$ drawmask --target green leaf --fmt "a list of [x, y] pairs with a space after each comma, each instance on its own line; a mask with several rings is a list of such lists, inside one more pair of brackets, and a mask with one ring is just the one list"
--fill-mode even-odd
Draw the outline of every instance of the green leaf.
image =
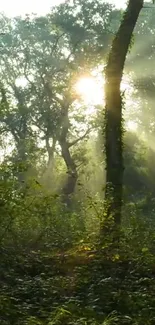
[[143, 248], [142, 249], [142, 253], [145, 253], [149, 251], [150, 250], [146, 247], [145, 247]]

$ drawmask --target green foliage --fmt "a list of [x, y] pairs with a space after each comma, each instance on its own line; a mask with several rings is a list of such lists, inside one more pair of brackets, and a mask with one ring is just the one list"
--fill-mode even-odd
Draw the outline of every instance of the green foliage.
[[[102, 107], [96, 107], [98, 116], [92, 117], [85, 114], [86, 106], [75, 92], [73, 85], [81, 75], [90, 75], [93, 70], [104, 64], [106, 54], [121, 17], [121, 12], [103, 1], [79, 1], [68, 1], [52, 9], [51, 13], [44, 17], [28, 16], [24, 19], [19, 17], [12, 19], [3, 16], [0, 20], [0, 30], [6, 31], [0, 35], [1, 42], [0, 49], [0, 130], [1, 134], [0, 143], [3, 155], [0, 165], [0, 325], [125, 325], [155, 325], [155, 300], [154, 296], [155, 286], [155, 261], [154, 254], [155, 250], [154, 217], [155, 206], [154, 195], [154, 151], [136, 134], [127, 133], [124, 140], [124, 159], [126, 167], [124, 181], [124, 200], [122, 226], [119, 247], [114, 247], [109, 227], [99, 246], [101, 221], [106, 222], [107, 215], [104, 204], [104, 191], [105, 179], [104, 162], [105, 158], [102, 153], [103, 139], [98, 134], [102, 125]], [[138, 22], [132, 51], [129, 55], [130, 71], [134, 68], [135, 76], [134, 82], [138, 92], [138, 103], [133, 113], [133, 119], [137, 119], [143, 134], [147, 135], [151, 145], [154, 140], [154, 99], [149, 103], [149, 97], [154, 98], [154, 78], [152, 71], [154, 56], [154, 15], [146, 10]], [[71, 207], [66, 206], [62, 199], [63, 187], [70, 171], [62, 152], [63, 147], [62, 138], [69, 151], [71, 162], [75, 163], [78, 175], [77, 185], [71, 196]], [[140, 52], [137, 46], [148, 34], [151, 46]], [[137, 57], [144, 59], [145, 69], [140, 68], [137, 60], [136, 65], [132, 65], [134, 50]], [[149, 61], [150, 76], [145, 76]], [[85, 131], [90, 129], [94, 130], [90, 133]], [[142, 71], [145, 78], [140, 78]]]
[[[154, 312], [154, 291], [155, 287], [154, 274], [154, 256], [151, 251], [150, 245], [152, 241], [152, 237], [145, 248], [141, 240], [141, 251], [134, 253], [135, 242], [134, 235], [130, 233], [128, 238], [128, 235], [122, 236], [122, 241], [120, 249], [115, 252], [107, 249], [97, 253], [92, 252], [92, 248], [87, 245], [83, 246], [82, 250], [70, 251], [66, 251], [64, 254], [52, 253], [51, 249], [46, 252], [41, 251], [32, 251], [28, 254], [10, 248], [1, 250], [1, 264], [0, 268], [1, 280], [1, 294], [0, 299], [1, 303], [0, 314], [1, 319], [4, 320], [4, 324], [22, 324], [47, 324], [58, 325], [64, 324], [68, 325], [79, 324], [97, 325], [118, 324], [136, 324], [140, 325], [144, 322], [150, 324], [154, 324], [155, 315]], [[137, 235], [143, 237], [141, 229]]]

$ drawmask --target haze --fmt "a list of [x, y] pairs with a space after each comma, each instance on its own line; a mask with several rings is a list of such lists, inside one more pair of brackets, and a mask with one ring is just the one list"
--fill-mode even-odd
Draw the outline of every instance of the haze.
[[[10, 16], [14, 16], [23, 15], [27, 13], [31, 13], [46, 14], [52, 6], [58, 4], [62, 2], [62, 0], [44, 0], [44, 1], [39, 3], [37, 0], [32, 0], [34, 1], [28, 0], [25, 2], [18, 0], [11, 1], [13, 0], [6, 0], [6, 1], [1, 3], [0, 6], [0, 12], [4, 12], [6, 15]], [[125, 6], [126, 0], [110, 0], [109, 2], [113, 3], [114, 4], [120, 8]]]

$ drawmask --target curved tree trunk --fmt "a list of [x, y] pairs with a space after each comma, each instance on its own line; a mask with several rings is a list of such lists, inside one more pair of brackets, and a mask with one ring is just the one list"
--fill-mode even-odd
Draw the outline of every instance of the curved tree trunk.
[[[106, 160], [106, 182], [105, 199], [107, 211], [107, 219], [112, 216], [114, 220], [114, 226], [115, 228], [119, 227], [121, 220], [122, 197], [123, 183], [123, 142], [122, 138], [123, 136], [122, 113], [122, 101], [120, 88], [126, 57], [132, 38], [133, 31], [134, 29], [141, 10], [143, 7], [143, 0], [130, 0], [119, 29], [113, 41], [108, 60], [105, 73], [106, 84], [105, 87], [105, 100], [106, 104], [105, 111], [106, 115], [105, 126], [105, 138]], [[101, 232], [104, 230], [104, 224], [103, 226]]]
[[70, 127], [69, 113], [69, 109], [73, 102], [74, 102], [75, 98], [69, 96], [67, 91], [67, 93], [63, 100], [59, 99], [61, 106], [61, 118], [62, 116], [61, 124], [60, 133], [58, 137], [58, 141], [60, 145], [61, 149], [62, 156], [66, 165], [67, 171], [67, 178], [65, 183], [62, 189], [62, 199], [66, 206], [68, 210], [72, 210], [72, 195], [74, 194], [76, 185], [78, 179], [78, 175], [77, 166], [75, 161], [70, 150], [71, 146], [72, 147], [84, 139], [89, 133], [91, 129], [92, 128], [88, 128], [84, 134], [75, 139], [71, 142], [69, 142], [68, 138]]
[[71, 196], [74, 192], [77, 181], [78, 176], [75, 162], [71, 156], [69, 149], [68, 143], [65, 140], [61, 142], [61, 144], [62, 156], [64, 160], [67, 167], [67, 179], [65, 184], [63, 188], [63, 200], [69, 209], [71, 208]]
[[69, 148], [69, 144], [67, 140], [67, 136], [69, 127], [68, 108], [66, 108], [63, 113], [64, 113], [63, 119], [64, 117], [61, 134], [59, 138], [59, 143], [61, 147], [62, 156], [65, 162], [67, 169], [67, 179], [65, 184], [63, 187], [62, 191], [63, 201], [66, 205], [68, 209], [71, 209], [71, 196], [74, 192], [78, 176], [75, 162], [71, 156]]

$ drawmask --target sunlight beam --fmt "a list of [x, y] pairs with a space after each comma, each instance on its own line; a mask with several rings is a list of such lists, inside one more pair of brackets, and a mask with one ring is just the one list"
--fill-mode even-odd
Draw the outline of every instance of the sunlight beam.
[[76, 82], [75, 87], [75, 89], [78, 95], [80, 95], [85, 104], [88, 105], [90, 104], [95, 106], [96, 105], [104, 104], [103, 103], [104, 98], [103, 84], [98, 81], [97, 78], [93, 77], [82, 77]]

